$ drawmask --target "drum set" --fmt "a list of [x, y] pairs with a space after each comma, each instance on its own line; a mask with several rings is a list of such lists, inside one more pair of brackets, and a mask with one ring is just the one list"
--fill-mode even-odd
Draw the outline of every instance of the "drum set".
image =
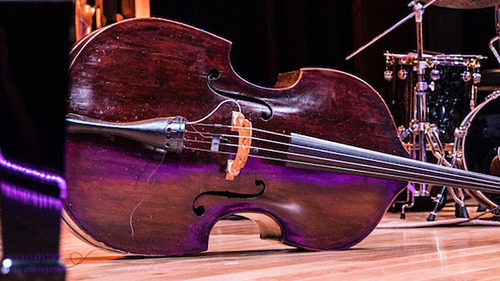
[[[396, 122], [401, 125], [398, 129], [400, 138], [414, 160], [438, 162], [437, 164], [500, 176], [500, 70], [494, 72], [488, 79], [493, 80], [487, 88], [491, 93], [479, 104], [478, 89], [482, 78], [480, 70], [481, 62], [487, 58], [480, 55], [467, 55], [432, 53], [424, 52], [422, 23], [425, 9], [431, 5], [460, 9], [470, 9], [495, 7], [497, 34], [490, 42], [489, 47], [500, 65], [500, 57], [493, 44], [500, 39], [500, 0], [427, 0], [410, 2], [409, 7], [413, 7], [413, 12], [360, 48], [346, 58], [348, 60], [408, 20], [415, 18], [417, 41], [416, 51], [405, 54], [385, 52], [386, 67], [383, 78], [391, 83], [392, 89], [388, 102]], [[442, 187], [434, 199], [434, 207], [427, 220], [434, 220], [438, 209], [443, 203], [446, 193], [451, 196], [456, 203], [456, 217], [469, 217], [464, 202], [466, 196], [475, 199], [479, 204], [480, 208], [497, 210], [500, 204], [500, 195], [454, 188], [450, 187]], [[430, 198], [430, 190], [434, 187], [421, 184], [409, 184], [406, 198], [401, 209], [401, 217], [405, 218], [405, 211], [415, 206], [415, 198], [424, 197]]]

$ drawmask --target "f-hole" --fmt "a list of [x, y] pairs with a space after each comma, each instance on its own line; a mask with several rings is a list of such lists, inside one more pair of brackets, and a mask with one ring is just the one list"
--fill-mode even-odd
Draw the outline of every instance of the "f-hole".
[[273, 115], [273, 111], [271, 106], [266, 102], [260, 99], [252, 97], [247, 96], [242, 93], [229, 91], [218, 89], [211, 83], [219, 79], [220, 79], [221, 75], [220, 71], [216, 69], [213, 69], [208, 72], [207, 77], [207, 85], [210, 90], [215, 93], [222, 96], [237, 100], [241, 100], [256, 103], [263, 106], [267, 108], [267, 111], [263, 111], [260, 117], [265, 121], [270, 120]]
[[205, 207], [202, 205], [197, 206], [197, 202], [201, 197], [206, 196], [213, 196], [231, 198], [238, 198], [243, 199], [256, 198], [260, 196], [265, 192], [266, 186], [264, 181], [259, 179], [260, 180], [255, 180], [255, 185], [261, 188], [259, 192], [253, 194], [249, 193], [237, 193], [229, 191], [209, 191], [201, 193], [193, 200], [192, 208], [194, 213], [198, 216], [203, 216], [206, 211]]

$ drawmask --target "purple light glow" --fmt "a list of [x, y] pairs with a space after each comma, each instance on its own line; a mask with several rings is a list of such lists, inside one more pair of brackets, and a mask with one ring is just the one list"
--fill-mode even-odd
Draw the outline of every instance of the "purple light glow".
[[39, 209], [56, 209], [56, 210], [61, 208], [62, 204], [61, 200], [48, 196], [44, 196], [40, 194], [27, 191], [8, 184], [3, 182], [0, 185], [2, 191], [2, 195], [9, 199], [21, 202], [27, 205], [29, 205]]
[[44, 172], [33, 169], [16, 164], [5, 159], [3, 155], [0, 150], [0, 166], [1, 166], [15, 173], [21, 174], [30, 178], [40, 181], [44, 183], [57, 183], [60, 193], [60, 199], [65, 199], [67, 196], [67, 188], [66, 181], [61, 177], [57, 175]]
[[45, 253], [39, 253], [19, 254], [11, 254], [5, 257], [4, 261], [10, 259], [12, 263], [12, 261], [41, 261], [54, 260], [58, 261], [59, 257], [59, 253], [55, 252], [57, 253], [43, 252]]

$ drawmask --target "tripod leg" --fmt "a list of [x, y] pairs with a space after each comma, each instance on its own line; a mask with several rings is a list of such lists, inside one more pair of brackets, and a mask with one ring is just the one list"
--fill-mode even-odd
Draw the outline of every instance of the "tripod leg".
[[464, 204], [455, 203], [455, 216], [458, 218], [469, 218], [468, 212]]
[[433, 209], [430, 213], [427, 219], [427, 221], [433, 221], [435, 220], [437, 211], [440, 205], [443, 203], [444, 199], [444, 194], [446, 191], [446, 187], [442, 187], [441, 191], [437, 195], [434, 201], [435, 204]]
[[[409, 209], [413, 208], [415, 203], [415, 195], [414, 195], [416, 191], [413, 185], [414, 184], [409, 183], [407, 187], [408, 196], [407, 201], [408, 202], [410, 202], [403, 205], [401, 211], [400, 219], [405, 219], [406, 217], [406, 210]], [[411, 201], [410, 200], [411, 197]]]

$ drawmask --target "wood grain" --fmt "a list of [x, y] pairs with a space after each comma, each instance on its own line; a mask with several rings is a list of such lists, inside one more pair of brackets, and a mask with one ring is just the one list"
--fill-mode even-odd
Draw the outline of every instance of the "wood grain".
[[[250, 221], [233, 221], [225, 220], [218, 223], [212, 231], [208, 251], [197, 255], [178, 257], [154, 258], [144, 258], [120, 255], [99, 250], [90, 253], [83, 263], [73, 267], [69, 257], [73, 253], [80, 253], [84, 255], [95, 249], [82, 242], [63, 229], [61, 244], [61, 255], [65, 264], [69, 266], [67, 273], [67, 281], [86, 280], [329, 280], [497, 280], [500, 273], [500, 227], [441, 227], [410, 229], [377, 229], [362, 242], [348, 250], [315, 252], [303, 251], [275, 242], [260, 239], [255, 225]], [[407, 213], [408, 221], [425, 221], [426, 213]], [[453, 218], [453, 209], [446, 208], [439, 214], [438, 219]], [[381, 223], [397, 219], [398, 214], [387, 214]], [[469, 207], [469, 212], [474, 215], [474, 209]]]
[[[253, 157], [246, 162], [246, 166], [234, 181], [225, 180], [226, 163], [232, 156], [220, 153], [201, 152], [189, 148], [210, 149], [210, 145], [202, 145], [193, 141], [205, 140], [188, 125], [182, 153], [164, 155], [139, 143], [111, 136], [80, 134], [68, 134], [66, 149], [66, 173], [69, 189], [65, 209], [70, 218], [98, 243], [123, 251], [147, 255], [179, 255], [206, 250], [209, 231], [218, 220], [235, 212], [256, 212], [266, 214], [280, 224], [283, 243], [309, 249], [331, 249], [346, 248], [359, 242], [374, 228], [395, 196], [405, 186], [404, 182], [297, 168], [286, 166], [289, 138], [265, 133], [257, 129], [285, 134], [296, 133], [407, 157], [396, 132], [394, 122], [385, 104], [375, 90], [355, 76], [331, 69], [309, 68], [280, 76], [277, 88], [260, 87], [244, 80], [235, 73], [230, 61], [230, 42], [207, 32], [176, 22], [157, 19], [136, 19], [121, 22], [101, 29], [75, 48], [70, 71], [70, 89], [69, 112], [109, 122], [127, 122], [159, 117], [183, 116], [189, 121], [200, 120], [229, 97], [238, 100], [243, 114], [253, 123], [255, 138], [283, 142], [278, 147], [265, 141], [253, 141], [257, 156], [275, 157], [271, 160]], [[231, 103], [226, 103], [204, 123], [230, 125], [231, 111], [238, 108]], [[221, 149], [223, 153], [235, 153], [235, 148], [228, 145]], [[253, 196], [219, 196], [226, 192]], [[194, 126], [201, 132], [207, 132], [210, 127]], [[200, 206], [204, 207], [204, 214], [193, 212]], [[281, 154], [271, 153], [268, 149], [278, 150]]]

